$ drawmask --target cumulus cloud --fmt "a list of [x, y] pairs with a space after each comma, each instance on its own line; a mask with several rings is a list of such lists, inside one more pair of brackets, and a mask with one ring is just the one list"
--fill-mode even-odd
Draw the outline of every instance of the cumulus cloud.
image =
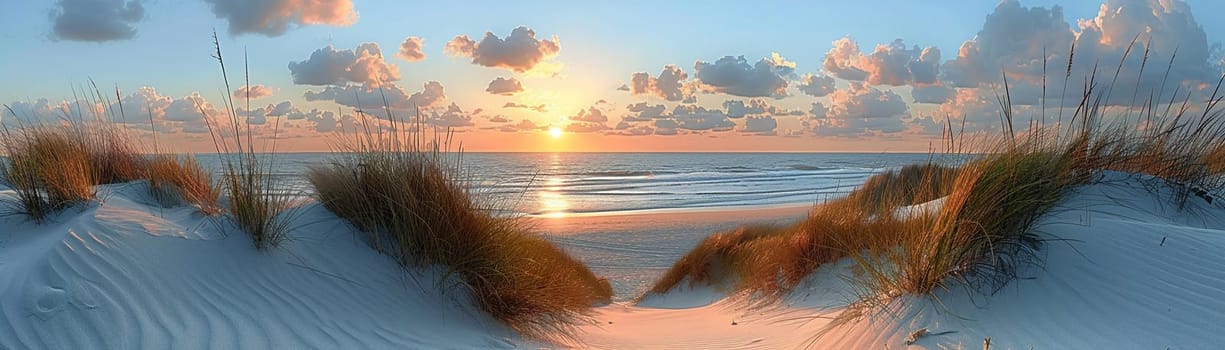
[[726, 56], [717, 60], [713, 63], [699, 61], [695, 63], [695, 76], [703, 90], [713, 92], [745, 97], [785, 97], [788, 84], [786, 77], [794, 73], [795, 63], [787, 61], [776, 53], [769, 57], [763, 58], [751, 66], [743, 56], [736, 57]]
[[413, 93], [408, 99], [409, 105], [421, 107], [428, 107], [446, 99], [445, 90], [442, 84], [436, 81], [431, 81], [424, 83], [422, 91]]
[[877, 45], [874, 51], [865, 57], [864, 70], [868, 73], [867, 82], [874, 85], [887, 85], [898, 86], [908, 84], [915, 81], [912, 68], [918, 68], [924, 79], [929, 79], [934, 83], [934, 76], [938, 74], [939, 56], [939, 50], [933, 47], [926, 49], [928, 55], [923, 57], [918, 47], [908, 49], [900, 38], [887, 45]]
[[767, 114], [770, 115], [802, 115], [803, 111], [792, 111], [772, 105], [765, 100], [761, 99], [750, 99], [747, 104], [741, 100], [729, 100], [724, 102], [722, 106], [726, 109], [726, 113], [729, 118], [740, 118], [749, 115]]
[[503, 126], [498, 129], [501, 131], [507, 132], [528, 131], [539, 130], [544, 129], [540, 126], [539, 126], [532, 121], [527, 119], [523, 119], [517, 124]]
[[[265, 108], [268, 110], [267, 114], [268, 116], [279, 117], [287, 115], [294, 110], [291, 101], [284, 101], [274, 105], [269, 105]], [[301, 118], [290, 118], [291, 120], [298, 119], [303, 119]]]
[[[336, 118], [335, 113], [328, 111], [321, 111], [317, 109], [312, 109], [308, 111], [303, 111], [297, 108], [292, 107], [292, 104], [288, 100], [274, 107], [278, 110], [283, 108], [287, 109], [283, 116], [289, 120], [304, 120], [310, 123], [316, 132], [325, 133], [335, 131], [337, 127], [341, 125], [341, 120]], [[345, 118], [352, 118], [349, 115]], [[270, 113], [269, 116], [274, 116]]]
[[817, 119], [823, 119], [827, 117], [829, 110], [824, 104], [820, 103], [812, 103], [811, 108], [808, 113], [810, 118]]
[[760, 135], [775, 135], [775, 130], [778, 125], [777, 120], [771, 116], [766, 115], [764, 116], [751, 116], [745, 119], [745, 126], [741, 128], [740, 132], [753, 133]]
[[108, 108], [112, 111], [122, 110], [124, 115], [116, 114], [111, 115], [111, 122], [126, 123], [136, 127], [144, 128], [149, 126], [149, 118], [153, 118], [153, 126], [160, 132], [172, 133], [176, 132], [203, 133], [208, 131], [206, 122], [206, 118], [215, 122], [219, 122], [223, 114], [212, 104], [197, 92], [178, 98], [162, 95], [154, 87], [142, 87], [112, 103]]
[[953, 87], [973, 88], [1001, 83], [1003, 72], [1015, 79], [1025, 79], [1040, 78], [1046, 68], [1056, 69], [1068, 61], [1068, 51], [1076, 37], [1071, 26], [1064, 18], [1062, 8], [1057, 5], [1049, 9], [1040, 7], [1024, 8], [1016, 0], [1006, 0], [999, 3], [992, 13], [988, 15], [980, 31], [971, 39], [961, 45], [955, 58], [943, 63], [944, 80]]
[[144, 9], [140, 0], [59, 0], [52, 11], [53, 26], [51, 36], [55, 39], [78, 41], [92, 41], [96, 42], [132, 39], [136, 34], [135, 24], [144, 18]]
[[[863, 136], [901, 132], [906, 129], [902, 118], [907, 116], [908, 106], [900, 96], [890, 91], [873, 88], [864, 83], [852, 82], [848, 89], [836, 91], [830, 95], [831, 104], [825, 117], [811, 119], [816, 125], [814, 130], [818, 135], [835, 136]], [[814, 110], [818, 105], [814, 104]]]
[[513, 102], [508, 102], [502, 106], [505, 108], [520, 108], [533, 110], [539, 112], [547, 112], [547, 106], [544, 104], [533, 105], [521, 104]]
[[511, 121], [511, 120], [501, 115], [498, 115], [488, 118], [490, 122], [495, 123], [507, 123]]
[[[1014, 105], [1039, 105], [1068, 106], [1077, 102], [1081, 83], [1092, 74], [1095, 66], [1101, 66], [1098, 72], [1119, 69], [1118, 83], [1111, 85], [1112, 97], [1101, 102], [1108, 105], [1133, 105], [1144, 104], [1135, 97], [1167, 93], [1175, 87], [1195, 95], [1191, 99], [1205, 98], [1221, 73], [1220, 63], [1216, 59], [1217, 46], [1209, 44], [1205, 34], [1184, 2], [1160, 0], [1109, 0], [1102, 4], [1096, 17], [1079, 21], [1074, 25], [1065, 20], [1062, 8], [1023, 7], [1017, 0], [1001, 1], [987, 18], [978, 34], [962, 44], [956, 57], [942, 64], [942, 80], [952, 87], [1000, 89], [1003, 74], [1007, 74]], [[1073, 83], [1069, 91], [1063, 91], [1062, 79]], [[1139, 68], [1146, 63], [1160, 68], [1143, 70]], [[1043, 84], [1043, 75], [1058, 83]], [[1075, 41], [1075, 53], [1069, 51]], [[1156, 91], [1167, 85], [1166, 91]]]
[[522, 26], [516, 28], [503, 40], [491, 32], [486, 32], [484, 37], [478, 42], [465, 35], [456, 36], [443, 47], [445, 52], [453, 56], [473, 58], [471, 63], [487, 67], [499, 67], [521, 73], [532, 70], [556, 56], [560, 50], [559, 41], [555, 36], [551, 39], [536, 39], [536, 32], [529, 28]]
[[249, 98], [253, 100], [271, 96], [273, 93], [273, 89], [260, 84], [251, 86], [245, 85], [237, 89], [232, 93], [232, 97], [236, 100]]
[[927, 47], [922, 50], [919, 55], [917, 60], [908, 61], [907, 64], [913, 82], [919, 84], [936, 84], [939, 74], [939, 69], [941, 62], [941, 53], [938, 47]]
[[8, 108], [4, 108], [0, 109], [0, 122], [9, 125], [36, 125], [46, 123], [53, 122], [61, 118], [65, 114], [65, 110], [70, 107], [66, 102], [54, 103], [45, 98], [41, 98], [33, 101], [15, 101], [7, 104]]
[[419, 37], [411, 36], [405, 39], [401, 44], [397, 57], [409, 62], [414, 62], [424, 60], [426, 56], [423, 51], [423, 39]]
[[564, 128], [568, 131], [581, 133], [602, 131], [611, 129], [606, 125], [609, 119], [603, 109], [608, 102], [601, 100], [591, 106], [581, 110], [577, 113], [566, 118], [571, 122]]
[[348, 83], [365, 84], [372, 86], [379, 86], [400, 79], [399, 69], [385, 60], [378, 43], [363, 43], [353, 50], [337, 50], [330, 45], [314, 51], [306, 61], [291, 61], [288, 65], [295, 84], [306, 85], [343, 85]]
[[[965, 130], [970, 131], [1000, 130], [1002, 110], [995, 96], [983, 89], [957, 89], [952, 98], [939, 106], [939, 114], [960, 120], [958, 124], [965, 122]], [[1017, 112], [1022, 112], [1018, 108]]]
[[[175, 99], [166, 107], [161, 116], [163, 120], [177, 122], [194, 123], [195, 126], [204, 126], [204, 118], [214, 118], [220, 115], [220, 112], [197, 92], [193, 92], [192, 94], [182, 98]], [[155, 113], [155, 119], [157, 119], [157, 114]]]
[[[1077, 61], [1086, 63], [1083, 71], [1089, 71], [1087, 62], [1110, 62], [1114, 64], [1122, 60], [1133, 37], [1139, 41], [1138, 45], [1123, 63], [1124, 67], [1118, 81], [1132, 83], [1120, 84], [1112, 87], [1115, 98], [1104, 102], [1111, 105], [1144, 103], [1131, 100], [1135, 92], [1146, 94], [1159, 90], [1165, 81], [1181, 84], [1196, 95], [1195, 99], [1206, 99], [1221, 76], [1220, 44], [1210, 44], [1203, 29], [1196, 21], [1187, 4], [1181, 1], [1160, 0], [1107, 0], [1100, 8], [1097, 17], [1079, 22], [1080, 30], [1075, 54]], [[1151, 69], [1140, 75], [1140, 67], [1144, 62], [1143, 55], [1135, 54], [1143, 48], [1148, 50], [1148, 62], [1159, 66], [1173, 61], [1167, 78], [1163, 69]]]
[[630, 136], [646, 136], [655, 134], [655, 129], [649, 126], [643, 125], [632, 125], [626, 122], [622, 122], [617, 125], [616, 131], [610, 132], [611, 135]]
[[459, 106], [452, 102], [446, 109], [441, 112], [437, 112], [431, 113], [427, 121], [429, 124], [442, 127], [465, 127], [475, 125], [473, 124], [471, 114], [464, 112]]
[[666, 107], [662, 104], [651, 105], [644, 102], [639, 102], [639, 103], [627, 105], [626, 108], [631, 114], [627, 115], [622, 118], [623, 121], [632, 122], [636, 122], [649, 121], [654, 119], [663, 117], [666, 110]]
[[247, 124], [252, 125], [262, 125], [266, 124], [267, 120], [267, 108], [262, 107], [251, 110], [246, 110], [239, 107], [236, 111], [239, 117], [245, 118]]
[[594, 106], [581, 110], [576, 114], [568, 117], [569, 120], [573, 121], [593, 123], [604, 123], [608, 121], [608, 118], [601, 109], [596, 106]]
[[1006, 0], [999, 3], [992, 13], [988, 15], [983, 27], [974, 38], [962, 44], [955, 59], [943, 65], [950, 81], [960, 87], [974, 87], [984, 81], [995, 82], [1001, 74], [1001, 69], [1014, 73], [1024, 73], [1028, 75], [1041, 74], [1044, 51], [1053, 54], [1047, 57], [1052, 60], [1068, 57], [1064, 48], [1069, 48], [1075, 39], [1075, 34], [1063, 15], [1062, 8], [1058, 6], [1048, 9], [1040, 7], [1024, 8], [1016, 0]]
[[877, 45], [871, 53], [865, 55], [859, 51], [858, 43], [847, 36], [834, 42], [834, 46], [826, 55], [823, 62], [825, 71], [839, 78], [854, 81], [865, 81], [871, 85], [885, 85], [898, 86], [916, 83], [925, 84], [935, 84], [938, 78], [941, 58], [939, 49], [935, 47], [921, 49], [917, 46], [908, 48], [901, 38], [890, 43]]
[[399, 116], [410, 116], [415, 115], [415, 108], [427, 109], [439, 105], [446, 100], [445, 90], [442, 84], [436, 81], [431, 81], [423, 84], [423, 90], [409, 95], [405, 90], [394, 84], [385, 85], [377, 89], [369, 89], [359, 86], [350, 85], [341, 87], [335, 86], [329, 86], [320, 92], [308, 91], [304, 93], [304, 98], [308, 101], [333, 101], [339, 104], [360, 109], [378, 116], [383, 117], [383, 113], [371, 113], [385, 108], [384, 97], [386, 101], [386, 106]]
[[332, 101], [341, 105], [369, 111], [384, 108], [383, 97], [387, 100], [386, 106], [394, 110], [400, 110], [409, 108], [408, 93], [396, 85], [389, 85], [379, 89], [369, 89], [359, 86], [348, 85], [346, 86], [328, 86], [320, 91], [306, 91], [303, 96], [308, 101]]
[[913, 102], [918, 103], [940, 104], [948, 101], [956, 94], [955, 89], [947, 87], [941, 84], [934, 85], [918, 85], [913, 87], [911, 91]]
[[[626, 106], [627, 110], [631, 113], [622, 117], [616, 128], [617, 132], [611, 133], [624, 135], [630, 133], [637, 135], [647, 134], [648, 128], [656, 135], [677, 135], [679, 130], [690, 132], [713, 131], [717, 132], [734, 130], [736, 125], [722, 109], [708, 109], [704, 107], [693, 105], [677, 105], [670, 111], [666, 111], [665, 106], [661, 104], [651, 105], [644, 102]], [[651, 122], [650, 126], [642, 124]]]
[[257, 125], [264, 125], [267, 121], [267, 117], [289, 117], [286, 119], [295, 120], [306, 119], [306, 114], [294, 107], [290, 101], [284, 101], [274, 105], [270, 103], [264, 107], [257, 108], [249, 111], [240, 107], [237, 110], [239, 116], [247, 118], [248, 124]]
[[154, 87], [142, 87], [108, 103], [82, 100], [53, 102], [45, 97], [31, 101], [16, 101], [5, 104], [8, 108], [0, 109], [0, 123], [11, 126], [59, 124], [71, 118], [103, 118], [112, 123], [125, 123], [130, 127], [146, 129], [154, 127], [160, 132], [172, 133], [179, 132], [207, 132], [205, 118], [215, 119], [221, 116], [217, 108], [198, 93], [194, 93], [177, 98], [160, 94]]
[[609, 130], [609, 127], [602, 123], [576, 121], [566, 125], [565, 129], [567, 132], [580, 133], [600, 132], [601, 131]]
[[805, 74], [801, 79], [798, 88], [802, 93], [816, 97], [822, 97], [832, 93], [835, 89], [835, 81], [833, 77], [822, 75]]
[[858, 43], [848, 37], [843, 37], [833, 42], [833, 47], [826, 55], [823, 61], [823, 70], [834, 76], [842, 79], [856, 81], [861, 81], [867, 79], [867, 72], [859, 68], [862, 55], [859, 50]]
[[655, 96], [670, 101], [680, 101], [689, 97], [691, 93], [684, 83], [688, 76], [684, 70], [674, 65], [666, 65], [657, 77], [651, 77], [649, 73], [643, 72], [633, 73], [631, 77], [631, 83], [624, 89], [634, 95], [644, 95]]
[[492, 81], [491, 81], [485, 91], [492, 94], [503, 95], [509, 96], [524, 91], [524, 88], [518, 80], [514, 78], [505, 78], [499, 77]]
[[211, 5], [212, 11], [216, 17], [228, 21], [228, 31], [231, 35], [248, 34], [259, 34], [271, 37], [279, 36], [291, 29], [304, 26], [321, 24], [345, 26], [355, 23], [358, 17], [351, 0], [204, 0]]
[[[728, 131], [736, 126], [727, 116], [723, 111], [717, 109], [709, 110], [703, 107], [691, 105], [680, 105], [675, 107], [669, 117], [676, 124], [675, 128], [698, 131], [710, 130], [717, 131]], [[657, 128], [660, 126], [657, 120]]]

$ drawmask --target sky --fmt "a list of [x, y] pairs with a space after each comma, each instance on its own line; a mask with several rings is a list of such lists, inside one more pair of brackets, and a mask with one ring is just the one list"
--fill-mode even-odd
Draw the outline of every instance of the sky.
[[[276, 135], [279, 151], [326, 151], [340, 138], [364, 125], [386, 124], [386, 118], [413, 118], [435, 128], [451, 130], [468, 151], [597, 152], [692, 151], [925, 152], [940, 142], [945, 125], [965, 125], [970, 132], [1000, 130], [999, 101], [1007, 75], [1014, 110], [1027, 118], [1044, 120], [1075, 103], [1094, 65], [1114, 82], [1107, 104], [1125, 108], [1182, 94], [1206, 100], [1222, 73], [1221, 34], [1225, 34], [1225, 22], [1202, 20], [1225, 10], [1225, 4], [1211, 0], [1004, 1], [954, 0], [935, 2], [869, 0], [836, 2], [625, 1], [429, 2], [358, 0], [62, 0], [5, 2], [0, 37], [7, 47], [0, 51], [0, 122], [23, 125], [61, 122], [65, 115], [98, 115], [147, 134], [154, 130], [165, 147], [188, 152], [213, 151], [206, 121], [228, 120], [233, 112], [265, 139]], [[216, 31], [232, 85], [227, 90], [214, 54], [212, 33]], [[225, 107], [226, 96], [236, 96], [234, 111]]]

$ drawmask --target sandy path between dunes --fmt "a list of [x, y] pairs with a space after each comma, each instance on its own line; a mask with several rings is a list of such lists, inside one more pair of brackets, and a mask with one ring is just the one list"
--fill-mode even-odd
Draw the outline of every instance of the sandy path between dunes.
[[535, 228], [585, 263], [598, 275], [609, 279], [613, 287], [615, 301], [629, 301], [643, 294], [655, 280], [696, 244], [712, 234], [748, 224], [789, 224], [804, 216], [810, 205], [787, 206], [744, 208], [732, 208], [713, 210], [648, 212], [624, 215], [584, 216], [557, 218], [533, 218]]
[[647, 231], [662, 233], [680, 230], [717, 229], [755, 223], [785, 223], [803, 217], [813, 205], [810, 204], [796, 204], [792, 205], [733, 208], [719, 208], [667, 211], [650, 211], [612, 215], [575, 215], [564, 217], [536, 217], [528, 219], [534, 222], [536, 228], [548, 234], [558, 235], [599, 233], [603, 232], [640, 233]]

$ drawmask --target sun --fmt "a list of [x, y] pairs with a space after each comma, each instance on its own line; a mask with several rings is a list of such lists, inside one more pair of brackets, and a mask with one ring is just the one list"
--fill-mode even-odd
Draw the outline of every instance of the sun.
[[561, 138], [563, 134], [563, 130], [559, 127], [554, 126], [549, 128], [548, 131], [549, 134], [552, 138], [557, 139]]

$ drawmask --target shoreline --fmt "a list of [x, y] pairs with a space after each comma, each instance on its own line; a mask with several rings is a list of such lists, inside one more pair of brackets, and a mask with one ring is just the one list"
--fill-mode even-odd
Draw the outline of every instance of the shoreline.
[[[542, 215], [525, 217], [531, 226], [545, 233], [554, 234], [576, 235], [590, 233], [617, 231], [665, 231], [678, 226], [703, 226], [733, 223], [738, 224], [748, 224], [766, 222], [775, 222], [803, 218], [814, 205], [810, 203], [802, 204], [790, 204], [758, 206], [717, 207], [686, 209], [658, 209], [638, 210], [609, 213], [566, 213], [562, 216]], [[575, 232], [574, 228], [584, 228]]]

